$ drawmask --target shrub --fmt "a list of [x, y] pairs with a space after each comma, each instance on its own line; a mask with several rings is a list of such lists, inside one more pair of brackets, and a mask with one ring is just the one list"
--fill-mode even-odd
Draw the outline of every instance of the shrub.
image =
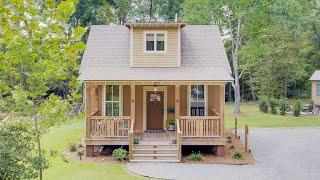
[[79, 155], [80, 160], [82, 160], [82, 156], [84, 155], [84, 149], [78, 149], [77, 152], [78, 157]]
[[190, 160], [193, 161], [203, 161], [203, 157], [201, 153], [200, 154], [200, 150], [198, 153], [192, 152], [190, 156]]
[[279, 102], [279, 105], [280, 115], [284, 116], [286, 112], [287, 104], [287, 103], [285, 99], [281, 99]]
[[243, 157], [241, 153], [239, 152], [235, 152], [233, 155], [234, 160], [235, 159], [239, 159], [237, 160], [243, 159]]
[[68, 147], [71, 152], [75, 152], [77, 149], [77, 144], [73, 142], [69, 142]]
[[260, 98], [259, 96], [259, 109], [261, 112], [268, 113], [268, 107], [267, 98], [265, 96], [261, 96]]
[[272, 100], [271, 98], [269, 102], [270, 106], [270, 112], [273, 114], [277, 114], [277, 103], [276, 99], [272, 98]]
[[231, 143], [232, 142], [232, 138], [229, 136], [226, 138], [228, 143]]
[[293, 112], [293, 114], [295, 117], [299, 117], [300, 116], [301, 108], [301, 104], [300, 100], [296, 100], [294, 103]]
[[128, 154], [127, 150], [126, 150], [121, 147], [121, 148], [116, 149], [114, 150], [112, 155], [115, 160], [122, 161], [128, 158]]

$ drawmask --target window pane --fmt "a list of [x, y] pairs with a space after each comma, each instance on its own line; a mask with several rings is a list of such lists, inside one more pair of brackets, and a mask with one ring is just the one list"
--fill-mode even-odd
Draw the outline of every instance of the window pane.
[[164, 51], [164, 34], [157, 34], [157, 51]]
[[316, 85], [316, 95], [319, 96], [320, 96], [320, 83]]
[[106, 110], [105, 113], [106, 111], [106, 116], [112, 116], [112, 102], [107, 102], [106, 105]]
[[120, 92], [119, 94], [120, 89], [119, 91], [119, 85], [113, 85], [113, 101], [119, 101], [119, 96]]
[[112, 85], [107, 85], [106, 88], [106, 94], [105, 92], [106, 96], [106, 101], [112, 101]]
[[146, 51], [154, 51], [154, 34], [147, 34], [146, 37]]
[[198, 88], [198, 93], [197, 91], [198, 95], [198, 101], [204, 101], [204, 85], [199, 85]]
[[195, 85], [191, 85], [191, 101], [197, 101], [197, 86]]
[[119, 116], [119, 102], [114, 102], [113, 105], [113, 116]]

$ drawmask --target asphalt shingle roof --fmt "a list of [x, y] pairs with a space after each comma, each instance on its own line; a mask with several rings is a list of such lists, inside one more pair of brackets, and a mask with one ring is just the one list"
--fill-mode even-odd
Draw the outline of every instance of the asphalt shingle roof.
[[320, 82], [320, 70], [316, 70], [318, 71], [315, 71], [313, 75], [311, 76], [309, 80], [312, 81], [318, 81], [319, 80]]
[[98, 25], [92, 26], [87, 43], [86, 49], [83, 56], [80, 71], [79, 80], [91, 81], [98, 80], [179, 80], [200, 80], [223, 81], [232, 81], [231, 71], [218, 26], [188, 25], [181, 30], [181, 67], [177, 68], [130, 68], [130, 32], [128, 27], [116, 25]]

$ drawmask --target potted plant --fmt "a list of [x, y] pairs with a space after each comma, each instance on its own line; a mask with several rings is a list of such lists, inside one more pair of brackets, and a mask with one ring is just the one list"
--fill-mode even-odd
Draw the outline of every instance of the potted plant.
[[139, 139], [138, 138], [134, 138], [133, 140], [133, 144], [139, 144]]
[[170, 131], [174, 131], [175, 129], [175, 121], [171, 119], [172, 120], [167, 120], [166, 122], [167, 130]]

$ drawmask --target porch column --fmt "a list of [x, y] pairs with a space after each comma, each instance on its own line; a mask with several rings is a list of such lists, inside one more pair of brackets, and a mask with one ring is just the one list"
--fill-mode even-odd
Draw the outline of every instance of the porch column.
[[131, 118], [135, 118], [135, 85], [131, 85], [131, 96], [130, 94], [131, 100], [131, 107], [130, 105], [131, 109], [130, 107], [131, 111]]
[[220, 134], [221, 138], [224, 138], [225, 120], [224, 121], [225, 117], [224, 118], [225, 111], [224, 113], [225, 109], [225, 84], [221, 84], [220, 87], [220, 114], [221, 118], [220, 123]]
[[175, 118], [178, 119], [180, 115], [180, 85], [175, 85]]
[[90, 122], [91, 106], [91, 88], [90, 84], [86, 83], [85, 84], [85, 90], [86, 96], [85, 94], [86, 99], [84, 100], [86, 100], [85, 105], [85, 113], [87, 114], [86, 125], [86, 138], [88, 139], [90, 138], [91, 130]]

